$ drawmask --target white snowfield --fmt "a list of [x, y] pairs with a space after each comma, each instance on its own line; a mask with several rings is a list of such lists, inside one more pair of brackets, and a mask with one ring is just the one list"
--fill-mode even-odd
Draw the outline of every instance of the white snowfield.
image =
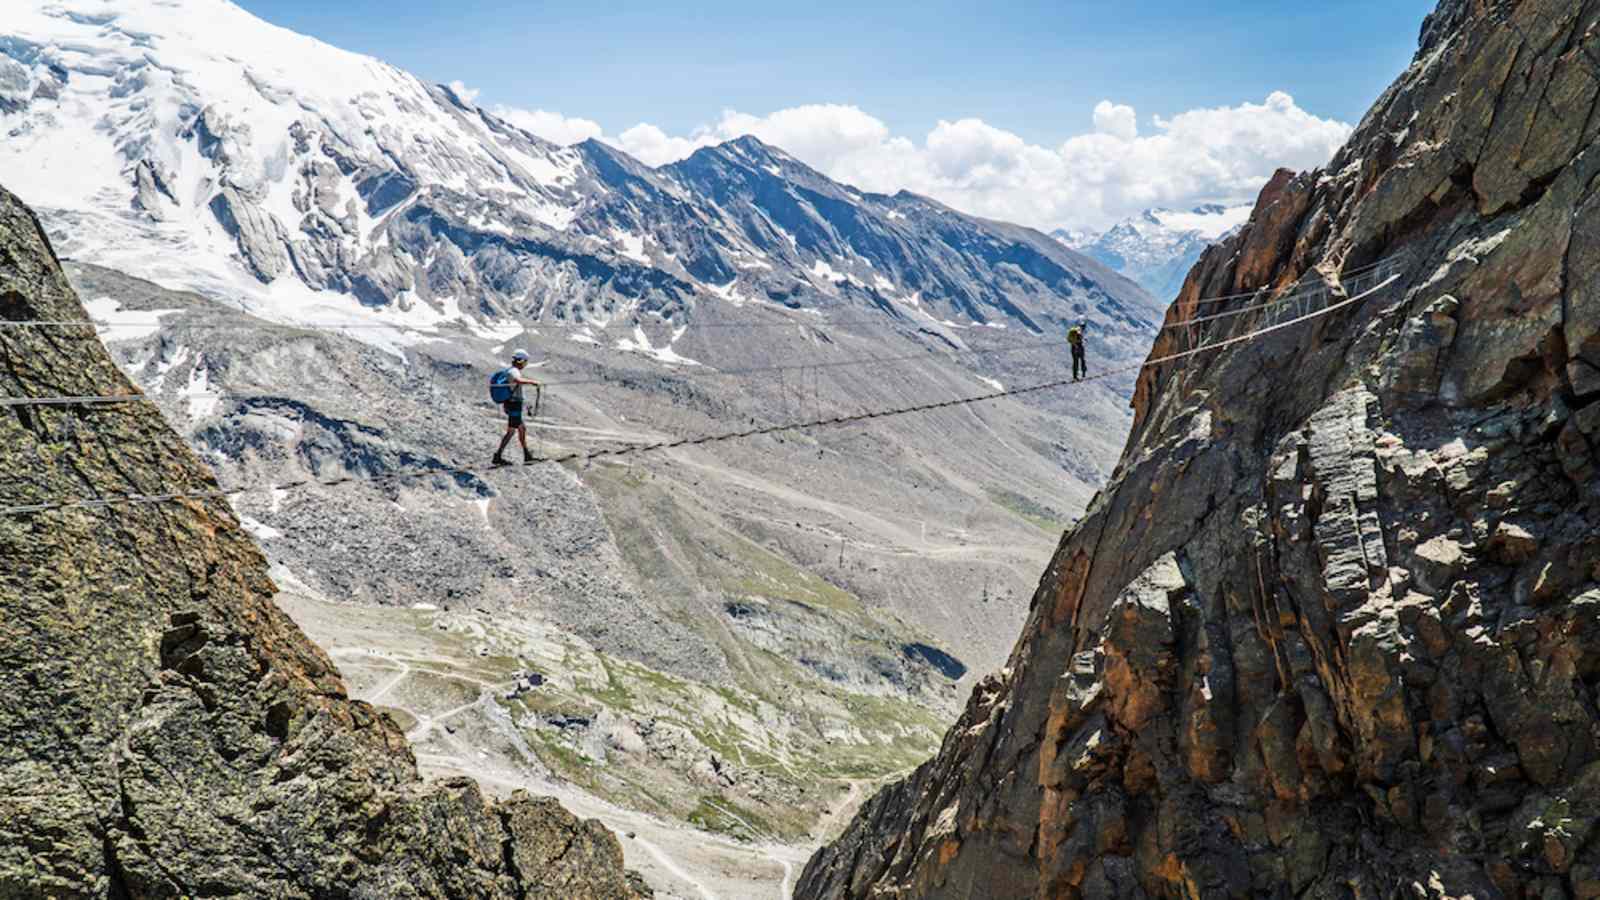
[[1166, 230], [1178, 232], [1191, 232], [1208, 240], [1215, 240], [1246, 222], [1253, 209], [1252, 203], [1227, 207], [1217, 206], [1203, 207], [1188, 211], [1179, 211], [1162, 209], [1150, 211], [1150, 216]]
[[[256, 314], [287, 322], [347, 318], [354, 324], [385, 320], [340, 294], [308, 287], [287, 263], [263, 281], [243, 265], [240, 243], [212, 207], [226, 189], [263, 215], [264, 231], [297, 240], [311, 212], [348, 227], [340, 238], [352, 256], [370, 253], [387, 239], [354, 185], [368, 161], [400, 160], [417, 183], [488, 196], [510, 212], [559, 231], [571, 222], [582, 195], [570, 189], [582, 170], [579, 155], [488, 119], [450, 94], [380, 60], [345, 51], [265, 22], [224, 0], [8, 0], [0, 24], [0, 164], [7, 186], [57, 224], [62, 251], [167, 284], [232, 299]], [[439, 324], [443, 315], [408, 315], [393, 307], [396, 331], [374, 338], [401, 344], [417, 339], [414, 330]], [[141, 165], [160, 183], [141, 192]], [[305, 174], [314, 164], [323, 175], [315, 184]]]
[[1102, 232], [1079, 230], [1058, 230], [1055, 234], [1058, 240], [1070, 247], [1081, 250], [1096, 247], [1112, 250], [1147, 262], [1195, 240], [1211, 243], [1247, 222], [1253, 205], [1208, 205], [1189, 210], [1151, 209], [1122, 221]]

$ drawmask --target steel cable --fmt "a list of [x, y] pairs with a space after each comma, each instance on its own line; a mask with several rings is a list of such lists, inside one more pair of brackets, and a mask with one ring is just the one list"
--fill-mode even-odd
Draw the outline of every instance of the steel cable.
[[[783, 423], [698, 437], [596, 450], [572, 452], [556, 456], [538, 456], [522, 465], [574, 462], [700, 446], [784, 432], [840, 426], [1041, 392], [1101, 380], [1154, 367], [1243, 343], [1329, 314], [1364, 300], [1400, 279], [1397, 273], [1364, 292], [1315, 311], [1241, 335], [1079, 379], [1065, 379], [973, 397], [955, 398], [910, 406], [799, 422]], [[97, 498], [0, 507], [0, 514], [9, 516], [72, 509], [90, 509], [124, 505], [167, 502], [174, 500], [224, 498], [262, 490], [285, 491], [311, 486], [331, 487], [356, 482], [378, 485], [406, 479], [445, 475], [460, 477], [480, 477], [501, 467], [454, 467], [442, 465], [431, 469], [401, 471], [364, 480], [348, 475], [326, 480], [303, 479], [272, 485], [227, 489], [149, 494], [128, 493]]]

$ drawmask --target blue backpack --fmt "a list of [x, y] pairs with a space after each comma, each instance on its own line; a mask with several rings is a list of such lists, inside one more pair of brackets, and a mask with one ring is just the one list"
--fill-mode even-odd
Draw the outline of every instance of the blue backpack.
[[491, 374], [489, 381], [489, 390], [491, 401], [498, 404], [502, 404], [511, 400], [513, 396], [514, 385], [512, 383], [513, 371], [510, 367]]

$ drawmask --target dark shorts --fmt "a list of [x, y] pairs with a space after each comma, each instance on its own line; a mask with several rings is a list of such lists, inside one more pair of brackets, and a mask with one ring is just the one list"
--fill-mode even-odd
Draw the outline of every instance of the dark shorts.
[[507, 416], [507, 420], [508, 428], [515, 428], [523, 426], [523, 420], [524, 402], [520, 400], [513, 400], [503, 403], [503, 408]]

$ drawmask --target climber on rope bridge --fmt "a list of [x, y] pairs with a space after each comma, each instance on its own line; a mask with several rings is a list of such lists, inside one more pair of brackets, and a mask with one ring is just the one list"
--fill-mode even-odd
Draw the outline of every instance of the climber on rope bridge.
[[518, 349], [512, 355], [510, 367], [496, 372], [490, 378], [490, 397], [492, 401], [500, 404], [507, 415], [506, 431], [492, 460], [494, 466], [510, 465], [503, 457], [503, 453], [514, 434], [518, 437], [523, 453], [524, 463], [530, 463], [535, 460], [528, 448], [526, 427], [523, 416], [524, 406], [523, 386], [532, 385], [536, 390], [535, 412], [537, 416], [541, 388], [537, 381], [522, 377], [522, 369], [528, 364], [529, 356], [526, 350]]
[[1087, 319], [1079, 324], [1071, 326], [1067, 333], [1067, 338], [1071, 352], [1073, 367], [1073, 381], [1079, 381], [1083, 377], [1087, 376], [1084, 337], [1087, 326]]

